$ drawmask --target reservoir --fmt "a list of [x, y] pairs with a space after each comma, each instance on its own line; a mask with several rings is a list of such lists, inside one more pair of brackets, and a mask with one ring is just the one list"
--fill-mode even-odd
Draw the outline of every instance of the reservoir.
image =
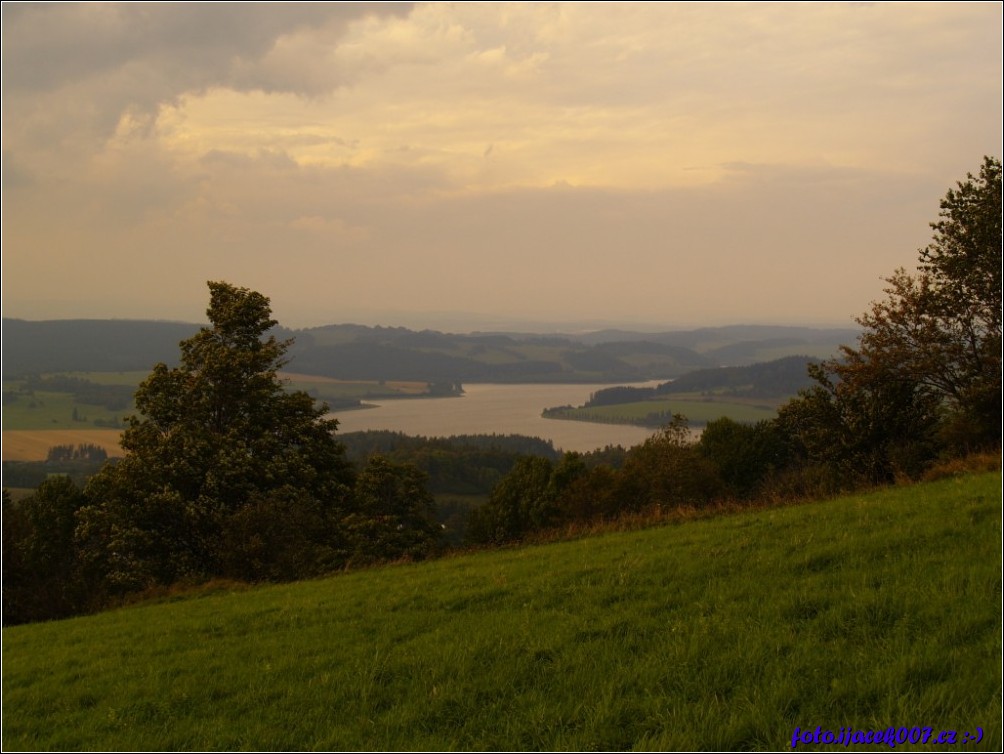
[[[627, 448], [641, 443], [652, 434], [652, 430], [640, 427], [541, 418], [541, 413], [545, 408], [564, 405], [580, 406], [587, 401], [591, 393], [611, 385], [555, 384], [465, 384], [463, 397], [373, 400], [376, 408], [338, 412], [331, 414], [339, 420], [338, 434], [369, 430], [389, 430], [417, 436], [438, 437], [467, 434], [520, 434], [550, 440], [558, 450], [586, 452], [610, 445], [620, 445]], [[645, 386], [660, 384], [657, 380]]]

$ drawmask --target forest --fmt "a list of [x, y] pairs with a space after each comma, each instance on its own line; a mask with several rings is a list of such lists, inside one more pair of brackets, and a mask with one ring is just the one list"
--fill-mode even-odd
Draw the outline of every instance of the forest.
[[[488, 493], [486, 503], [471, 508], [464, 524], [466, 545], [484, 547], [517, 542], [574, 525], [637, 517], [658, 521], [667, 510], [714, 511], [721, 507], [793, 501], [945, 474], [972, 464], [999, 468], [1001, 428], [1001, 164], [988, 156], [978, 172], [947, 192], [929, 245], [919, 250], [917, 273], [896, 270], [887, 280], [886, 296], [858, 318], [861, 334], [836, 357], [807, 363], [810, 384], [778, 409], [776, 418], [747, 425], [727, 418], [709, 423], [698, 441], [691, 440], [685, 416], [673, 416], [656, 436], [635, 448], [561, 454], [533, 440], [492, 438], [422, 441], [378, 434], [343, 441], [325, 407], [304, 391], [287, 389], [278, 375], [294, 355], [293, 342], [272, 318], [267, 296], [221, 281], [209, 282], [208, 325], [186, 335], [173, 362], [160, 361], [135, 393], [135, 409], [122, 436], [123, 458], [109, 461], [81, 485], [65, 475], [48, 479], [28, 498], [14, 503], [4, 489], [3, 622], [22, 623], [96, 611], [142, 595], [218, 579], [254, 582], [298, 580], [387, 561], [435, 558], [448, 548], [445, 525], [436, 518], [432, 489]], [[583, 371], [613, 369], [614, 349], [586, 346], [572, 360]], [[749, 384], [750, 374], [722, 373], [730, 390]], [[428, 364], [448, 364], [454, 380], [460, 365], [428, 352]], [[325, 353], [350, 360], [354, 351], [329, 344]], [[679, 357], [678, 351], [645, 346], [657, 357]], [[417, 340], [423, 349], [442, 340], [428, 333]], [[73, 448], [56, 451], [60, 461], [75, 461]], [[531, 374], [543, 368], [532, 360], [517, 361]], [[485, 349], [512, 347], [497, 337]], [[388, 345], [377, 355], [402, 355]]]

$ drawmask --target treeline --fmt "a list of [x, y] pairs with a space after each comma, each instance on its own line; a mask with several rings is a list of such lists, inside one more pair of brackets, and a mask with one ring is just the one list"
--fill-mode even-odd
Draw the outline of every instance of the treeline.
[[434, 494], [488, 495], [497, 483], [510, 472], [520, 458], [530, 455], [556, 460], [561, 456], [550, 441], [519, 435], [461, 435], [439, 438], [409, 436], [399, 432], [372, 430], [341, 435], [339, 439], [346, 449], [346, 457], [355, 464], [362, 464], [375, 455], [380, 455], [396, 463], [413, 465], [428, 476], [428, 490]]
[[102, 447], [91, 444], [68, 444], [49, 447], [45, 461], [2, 461], [3, 484], [5, 488], [36, 489], [49, 478], [60, 476], [68, 477], [77, 485], [84, 485], [87, 479], [94, 475], [108, 459], [107, 451]]
[[528, 534], [570, 524], [613, 520], [627, 514], [679, 507], [703, 507], [720, 500], [751, 500], [768, 494], [788, 497], [794, 492], [805, 494], [792, 470], [797, 453], [775, 422], [762, 422], [751, 427], [724, 418], [708, 425], [700, 442], [692, 443], [686, 419], [678, 414], [660, 433], [637, 447], [618, 453], [617, 464], [610, 464], [603, 451], [596, 454], [565, 453], [557, 462], [544, 457], [524, 457], [493, 491], [487, 504], [473, 512], [467, 530], [471, 544], [501, 544], [520, 540]]

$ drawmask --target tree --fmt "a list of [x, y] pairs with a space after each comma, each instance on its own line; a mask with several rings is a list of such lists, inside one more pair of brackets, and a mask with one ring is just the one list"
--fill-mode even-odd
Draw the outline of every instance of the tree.
[[398, 464], [376, 454], [358, 474], [354, 491], [356, 510], [340, 522], [351, 551], [351, 560], [355, 564], [404, 558], [415, 560], [424, 559], [433, 553], [441, 537], [442, 529], [434, 519], [435, 500], [427, 488], [428, 475], [413, 464]]
[[765, 481], [788, 464], [790, 452], [784, 433], [780, 431], [775, 421], [761, 421], [751, 425], [740, 423], [726, 417], [722, 417], [707, 424], [697, 444], [699, 452], [714, 464], [730, 495], [744, 499], [753, 499], [759, 495]]
[[970, 174], [944, 197], [931, 244], [920, 250], [917, 274], [900, 269], [887, 279], [886, 297], [857, 320], [864, 329], [855, 348], [843, 346], [843, 357], [811, 370], [819, 385], [781, 413], [788, 427], [805, 441], [808, 454], [862, 474], [872, 481], [884, 481], [897, 472], [915, 474], [939, 451], [958, 453], [1001, 444], [1001, 354], [1002, 177], [1000, 160], [986, 156], [978, 177]]
[[8, 493], [4, 489], [3, 532], [3, 621], [8, 624], [65, 617], [86, 608], [88, 601], [87, 591], [79, 570], [74, 539], [77, 512], [85, 502], [82, 492], [67, 476], [52, 476], [43, 482], [33, 494], [18, 503], [10, 503]]
[[549, 459], [537, 456], [524, 456], [517, 460], [510, 472], [494, 487], [487, 503], [472, 511], [468, 526], [468, 537], [472, 542], [500, 544], [517, 540], [529, 532], [545, 528], [556, 523], [558, 511], [556, 506], [557, 488], [552, 481], [554, 466]]
[[643, 510], [651, 506], [665, 508], [690, 507], [702, 507], [721, 495], [723, 486], [714, 464], [701, 453], [696, 443], [692, 441], [686, 416], [674, 413], [670, 422], [640, 445], [631, 449], [620, 475], [621, 480], [617, 494], [622, 511]]
[[211, 325], [181, 343], [181, 365], [171, 369], [160, 362], [135, 393], [138, 416], [132, 416], [120, 442], [126, 454], [119, 464], [108, 465], [91, 480], [86, 492], [93, 504], [82, 511], [78, 537], [114, 587], [125, 589], [220, 573], [221, 544], [227, 523], [251, 505], [260, 514], [251, 518], [264, 525], [262, 510], [282, 511], [274, 498], [284, 490], [312, 499], [335, 520], [344, 514], [353, 476], [342, 447], [332, 436], [338, 422], [325, 418], [328, 409], [303, 392], [289, 392], [278, 375], [291, 341], [279, 341], [268, 332], [275, 326], [267, 297], [223, 282], [209, 282], [210, 304], [207, 313]]

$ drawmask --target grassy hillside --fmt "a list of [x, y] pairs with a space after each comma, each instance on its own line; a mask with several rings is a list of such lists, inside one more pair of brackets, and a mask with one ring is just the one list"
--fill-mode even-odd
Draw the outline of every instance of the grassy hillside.
[[[634, 532], [355, 573], [313, 582], [203, 595], [54, 623], [3, 630], [3, 748], [9, 749], [782, 749], [790, 746], [794, 729], [915, 727], [983, 734], [981, 742], [947, 749], [1001, 749], [1001, 478], [999, 472]], [[892, 750], [885, 744], [852, 750]]]
[[683, 393], [668, 399], [657, 399], [619, 404], [590, 407], [562, 407], [547, 409], [543, 415], [547, 418], [615, 424], [631, 424], [658, 428], [667, 425], [675, 412], [685, 415], [692, 426], [702, 426], [719, 418], [726, 417], [738, 422], [753, 422], [776, 418], [777, 410], [768, 404], [776, 402], [768, 399], [748, 399], [700, 395], [696, 393]]

